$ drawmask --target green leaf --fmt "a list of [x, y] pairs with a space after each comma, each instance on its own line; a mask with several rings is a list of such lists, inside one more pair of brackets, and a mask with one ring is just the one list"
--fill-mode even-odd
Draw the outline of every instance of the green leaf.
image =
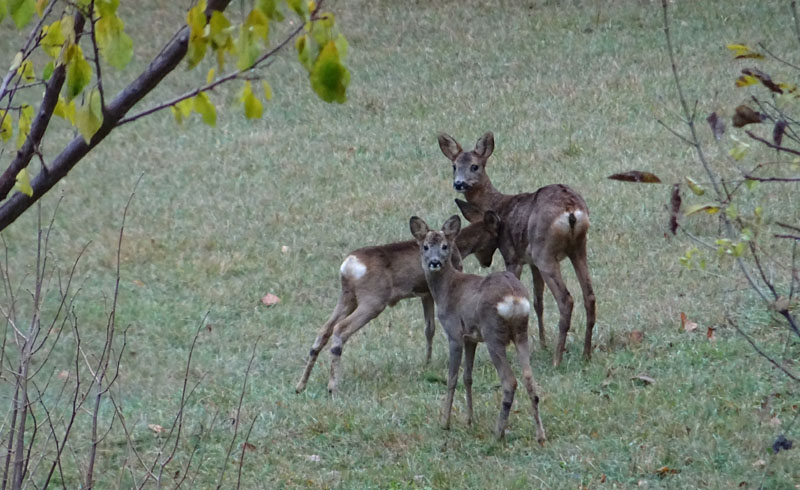
[[76, 44], [71, 44], [67, 50], [66, 94], [67, 101], [71, 100], [81, 93], [85, 87], [91, 80], [92, 72], [91, 67], [84, 57], [82, 51], [81, 47]]
[[736, 207], [735, 204], [731, 204], [725, 208], [725, 213], [727, 217], [731, 220], [735, 220], [738, 216], [738, 212]]
[[187, 24], [190, 28], [190, 35], [186, 57], [188, 64], [188, 69], [194, 68], [204, 57], [207, 49], [208, 41], [208, 35], [211, 29], [206, 30], [207, 19], [205, 14], [206, 6], [206, 0], [201, 0], [187, 12]]
[[268, 34], [269, 30], [268, 19], [264, 13], [260, 9], [254, 8], [248, 15], [244, 23], [244, 26], [260, 39], [265, 42], [268, 40]]
[[75, 114], [75, 125], [88, 145], [91, 141], [91, 139], [97, 131], [102, 125], [103, 119], [101, 99], [98, 89], [93, 89], [87, 95], [87, 99], [84, 104], [77, 108]]
[[734, 147], [729, 150], [729, 155], [736, 160], [740, 160], [744, 158], [748, 154], [750, 146], [749, 144], [739, 141]]
[[250, 69], [256, 61], [260, 52], [259, 47], [255, 41], [253, 31], [246, 26], [243, 25], [240, 30], [240, 34], [237, 42], [236, 49], [238, 58], [237, 61], [237, 68], [241, 71]]
[[686, 207], [684, 214], [686, 216], [690, 216], [699, 212], [704, 211], [709, 214], [714, 214], [720, 211], [720, 206], [713, 204], [699, 204]]
[[130, 62], [133, 56], [133, 41], [124, 31], [124, 23], [114, 12], [103, 15], [96, 23], [95, 28], [97, 41], [100, 53], [107, 62], [112, 66], [121, 70]]
[[260, 100], [256, 98], [252, 90], [251, 82], [247, 81], [240, 93], [240, 99], [244, 106], [245, 115], [249, 119], [257, 119], [261, 117], [263, 113], [263, 106]]
[[12, 114], [8, 113], [4, 110], [0, 109], [0, 137], [5, 143], [11, 139], [13, 133]]
[[349, 70], [341, 64], [334, 41], [330, 41], [322, 50], [315, 61], [310, 74], [310, 79], [312, 87], [321, 99], [327, 102], [345, 103], [346, 99], [346, 89], [349, 84], [350, 78]]
[[182, 126], [183, 121], [186, 120], [193, 110], [194, 103], [193, 99], [184, 99], [171, 107], [172, 111], [177, 123]]
[[46, 64], [44, 69], [43, 72], [43, 80], [45, 81], [49, 81], [53, 73], [55, 67], [53, 61], [51, 61]]
[[53, 112], [53, 115], [57, 116], [69, 121], [73, 126], [75, 123], [75, 101], [66, 102], [63, 97], [59, 97], [59, 98]]
[[18, 132], [16, 145], [17, 149], [21, 148], [25, 142], [30, 131], [31, 124], [34, 116], [34, 111], [32, 105], [24, 104], [21, 108], [18, 123], [19, 132]]
[[209, 35], [212, 45], [212, 49], [218, 49], [226, 46], [231, 37], [230, 22], [225, 16], [224, 13], [215, 10], [212, 13], [209, 23]]
[[95, 0], [94, 7], [99, 17], [113, 16], [115, 15], [119, 4], [119, 0]]
[[202, 92], [194, 97], [194, 110], [200, 114], [206, 124], [213, 127], [216, 123], [216, 109], [205, 92]]
[[288, 4], [290, 8], [303, 18], [307, 18], [308, 14], [307, 5], [305, 0], [287, 0], [287, 4]]
[[687, 176], [686, 181], [688, 186], [695, 195], [700, 196], [704, 194], [705, 193], [705, 189], [691, 178]]
[[21, 65], [23, 60], [23, 53], [20, 51], [15, 54], [15, 55], [9, 68], [9, 71], [13, 71], [18, 69]]
[[759, 183], [759, 181], [751, 179], [745, 179], [744, 184], [748, 190], [752, 191], [758, 187]]
[[0, 0], [0, 22], [1, 24], [3, 20], [7, 14], [7, 0]]
[[332, 13], [327, 12], [322, 14], [315, 20], [311, 22], [311, 27], [310, 31], [312, 36], [319, 45], [323, 46], [333, 39], [333, 35], [334, 17]]
[[256, 8], [260, 9], [268, 19], [273, 20], [280, 22], [283, 20], [283, 16], [277, 8], [275, 0], [256, 0]]
[[33, 190], [30, 184], [29, 173], [28, 175], [27, 169], [23, 168], [18, 173], [15, 178], [15, 183], [11, 191], [17, 191], [21, 192], [29, 197], [33, 197]]
[[308, 36], [304, 34], [304, 35], [298, 37], [295, 43], [296, 48], [298, 52], [298, 58], [301, 63], [310, 72], [313, 66], [310, 54], [309, 44], [309, 40]]
[[343, 34], [339, 33], [335, 40], [336, 47], [339, 54], [341, 60], [345, 59], [347, 55], [349, 47], [349, 43], [348, 42]]
[[35, 0], [7, 0], [8, 11], [18, 29], [22, 29], [32, 18], [35, 11]]

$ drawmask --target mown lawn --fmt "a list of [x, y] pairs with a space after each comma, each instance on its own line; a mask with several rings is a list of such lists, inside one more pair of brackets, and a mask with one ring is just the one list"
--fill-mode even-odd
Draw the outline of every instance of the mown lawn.
[[[758, 488], [791, 488], [800, 483], [796, 450], [772, 454], [769, 449], [778, 434], [797, 440], [798, 389], [722, 322], [728, 308], [759, 341], [782, 351], [786, 338], [730, 263], [711, 258], [707, 272], [685, 269], [678, 260], [692, 244], [682, 238], [666, 238], [670, 184], [646, 186], [606, 180], [611, 173], [635, 169], [653, 171], [669, 184], [700, 173], [691, 150], [657, 123], [658, 118], [679, 129], [678, 105], [665, 48], [660, 1], [590, 1], [424, 2], [341, 0], [329, 4], [350, 42], [348, 103], [330, 106], [316, 99], [290, 49], [267, 72], [275, 93], [261, 121], [248, 121], [230, 103], [238, 86], [212, 95], [220, 111], [217, 128], [206, 128], [197, 117], [181, 129], [167, 112], [126, 126], [103, 143], [41, 202], [45, 220], [63, 195], [51, 240], [51, 260], [64, 270], [90, 241], [78, 268], [81, 292], [74, 308], [88, 343], [103, 329], [113, 286], [117, 234], [125, 202], [141, 175], [125, 229], [118, 325], [130, 326], [116, 394], [140, 452], [153, 458], [161, 441], [147, 424], [170, 425], [176, 412], [190, 344], [197, 326], [203, 326], [190, 371], [190, 382], [202, 381], [187, 406], [186, 438], [165, 474], [179, 474], [197, 440], [203, 441], [194, 457], [195, 489], [215, 485], [233, 432], [231, 426], [250, 354], [257, 347], [244, 398], [240, 430], [223, 487], [234, 486], [245, 428], [255, 419], [242, 468], [242, 488]], [[566, 183], [583, 194], [591, 210], [589, 258], [598, 304], [593, 361], [581, 362], [584, 315], [578, 284], [566, 261], [563, 268], [576, 305], [564, 364], [553, 370], [550, 352], [534, 348], [532, 366], [542, 392], [541, 410], [549, 441], [539, 448], [523, 390], [518, 390], [506, 443], [493, 442], [492, 429], [501, 398], [498, 379], [483, 347], [479, 347], [475, 369], [475, 424], [465, 426], [463, 391], [458, 389], [451, 431], [437, 426], [447, 359], [447, 344], [437, 332], [432, 363], [425, 367], [422, 308], [412, 299], [384, 312], [345, 345], [340, 394], [331, 400], [326, 389], [330, 355], [323, 353], [304, 394], [293, 393], [311, 343], [337, 301], [339, 264], [352, 248], [409, 239], [408, 218], [416, 214], [437, 225], [456, 212], [449, 161], [440, 153], [435, 134], [444, 130], [469, 147], [487, 130], [495, 132], [496, 148], [488, 169], [496, 187], [507, 193], [530, 191], [548, 183]], [[673, 2], [673, 34], [685, 88], [703, 116], [714, 110], [728, 118], [748, 93], [732, 84], [744, 62], [734, 62], [725, 44], [764, 42], [772, 51], [793, 55], [798, 50], [787, 2], [728, 1]], [[171, 35], [182, 11], [151, 0], [122, 4], [141, 67]], [[133, 485], [125, 464], [142, 474], [118, 427], [102, 445], [98, 488]], [[36, 211], [32, 210], [4, 232], [14, 279], [31, 272], [35, 258]], [[798, 223], [800, 207], [791, 187], [770, 188], [768, 217]], [[149, 102], [187, 87], [206, 73], [176, 70]], [[709, 215], [686, 224], [698, 235], [716, 233], [718, 223]], [[558, 317], [552, 296], [546, 292], [545, 312], [551, 346]], [[78, 436], [67, 467], [81, 466], [85, 436]], [[681, 311], [700, 326], [693, 334], [680, 330]], [[66, 362], [75, 349], [68, 335], [59, 356]], [[269, 309], [259, 299], [271, 292], [282, 301]], [[797, 358], [798, 344], [789, 342], [786, 355]], [[55, 138], [43, 151], [52, 156], [59, 148]], [[707, 327], [716, 327], [714, 342], [707, 339]], [[122, 87], [133, 71], [113, 82]], [[703, 125], [704, 142], [713, 140]], [[498, 253], [493, 270], [503, 267]], [[480, 269], [470, 258], [467, 270]]]

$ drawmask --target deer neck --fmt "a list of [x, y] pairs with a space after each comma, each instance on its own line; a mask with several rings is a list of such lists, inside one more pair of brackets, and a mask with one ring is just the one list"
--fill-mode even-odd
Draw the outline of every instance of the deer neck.
[[426, 269], [425, 274], [428, 285], [437, 307], [441, 307], [445, 305], [449, 302], [449, 292], [454, 281], [459, 273], [454, 267], [449, 259], [442, 267], [442, 271], [432, 272]]
[[480, 185], [477, 185], [470, 188], [464, 193], [466, 201], [477, 206], [483, 210], [498, 210], [502, 204], [507, 198], [507, 196], [498, 191], [492, 184], [490, 179], [486, 176], [485, 182]]

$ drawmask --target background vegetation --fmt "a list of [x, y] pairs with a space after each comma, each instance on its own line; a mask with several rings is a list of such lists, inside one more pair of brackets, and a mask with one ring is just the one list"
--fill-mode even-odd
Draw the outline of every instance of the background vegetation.
[[[197, 477], [198, 488], [215, 482], [232, 430], [239, 391], [254, 342], [260, 338], [240, 419], [255, 420], [242, 470], [243, 487], [440, 488], [627, 488], [645, 485], [654, 488], [788, 488], [800, 482], [794, 450], [772, 455], [768, 449], [779, 433], [796, 440], [797, 387], [766, 363], [724, 322], [724, 305], [738, 307], [749, 333], [766, 342], [787, 340], [728, 261], [711, 259], [705, 273], [690, 272], [678, 262], [688, 244], [667, 237], [669, 186], [638, 186], [607, 180], [608, 175], [633, 168], [653, 171], [666, 182], [679, 182], [696, 169], [692, 153], [655, 121], [677, 120], [674, 86], [664, 44], [660, 4], [641, 1], [509, 2], [495, 8], [480, 2], [403, 2], [351, 0], [329, 3], [350, 43], [348, 102], [341, 106], [320, 104], [291, 52], [275, 63], [268, 78], [276, 94], [261, 121], [244, 120], [238, 110], [220, 108], [216, 130], [194, 120], [181, 130], [168, 113], [121, 127], [43, 201], [43, 216], [49, 216], [63, 193], [51, 240], [51, 260], [67, 269], [85, 244], [92, 241], [78, 267], [81, 291], [75, 307], [87, 338], [105, 329], [122, 210], [137, 179], [144, 174], [130, 209], [123, 243], [118, 325], [131, 325], [116, 392], [140, 452], [155, 454], [161, 436], [147, 424], [167, 426], [176, 412], [191, 338], [208, 310], [189, 378], [204, 379], [187, 406], [187, 434], [209, 437], [194, 457], [206, 462]], [[532, 367], [543, 392], [541, 409], [549, 440], [544, 449], [536, 446], [533, 422], [517, 400], [506, 445], [492, 442], [491, 426], [501, 397], [496, 376], [484, 350], [478, 350], [475, 371], [475, 425], [464, 426], [462, 397], [457, 398], [452, 431], [441, 431], [436, 421], [444, 388], [446, 345], [438, 335], [431, 366], [424, 366], [423, 321], [419, 303], [411, 300], [385, 312], [345, 346], [339, 398], [327, 397], [327, 352], [301, 395], [292, 392], [315, 334], [332, 309], [338, 294], [338, 266], [348, 251], [360, 246], [410, 238], [406, 220], [415, 213], [436, 224], [455, 212], [448, 161], [439, 153], [435, 133], [444, 130], [466, 144], [492, 129], [497, 145], [488, 170], [496, 186], [507, 193], [531, 191], [546, 183], [565, 182], [584, 195], [592, 212], [589, 259], [598, 300], [597, 349], [590, 364], [580, 362], [583, 311], [578, 300], [564, 364], [554, 371], [548, 352], [534, 351]], [[763, 42], [776, 52], [797, 53], [790, 16], [783, 2], [679, 2], [672, 7], [673, 37], [685, 89], [702, 109], [728, 118], [748, 93], [732, 85], [740, 67], [724, 47], [730, 42]], [[148, 59], [166, 41], [182, 12], [145, 0], [156, 14], [136, 15], [140, 5], [123, 2], [119, 9], [138, 48], [133, 65]], [[31, 271], [35, 255], [36, 213], [27, 213], [4, 233], [11, 269], [19, 279]], [[121, 462], [135, 465], [122, 434], [114, 432], [100, 451], [97, 470], [103, 486], [129, 486]], [[767, 219], [798, 223], [800, 207], [790, 187], [771, 187]], [[700, 235], [719, 226], [712, 216], [685, 224]], [[554, 300], [547, 294], [545, 307], [551, 339], [558, 316]], [[177, 71], [159, 89], [172, 92], [187, 82]], [[694, 333], [681, 328], [681, 311], [700, 326]], [[192, 445], [186, 443], [169, 474], [188, 458]], [[282, 300], [269, 309], [259, 301], [268, 292]], [[567, 266], [568, 287], [579, 298], [577, 281]], [[16, 33], [2, 32], [0, 45], [14, 45]], [[797, 342], [785, 342], [787, 357], [797, 359]], [[215, 97], [236, 97], [222, 88]]]

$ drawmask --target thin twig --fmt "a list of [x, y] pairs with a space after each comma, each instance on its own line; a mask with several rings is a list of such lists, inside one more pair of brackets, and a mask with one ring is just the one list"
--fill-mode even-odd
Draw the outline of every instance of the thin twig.
[[759, 354], [772, 364], [783, 372], [791, 379], [797, 382], [800, 382], [800, 378], [780, 364], [758, 347], [758, 346], [749, 335], [745, 333], [733, 319], [726, 313], [726, 319], [728, 323], [736, 329], [739, 334], [743, 336], [746, 340], [754, 349]]

